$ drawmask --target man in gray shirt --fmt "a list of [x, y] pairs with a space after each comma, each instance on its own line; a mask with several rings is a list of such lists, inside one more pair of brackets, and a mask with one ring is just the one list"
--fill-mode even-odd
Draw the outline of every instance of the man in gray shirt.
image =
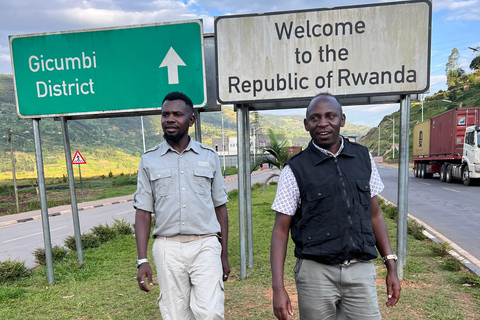
[[226, 206], [228, 197], [224, 187], [219, 158], [213, 149], [190, 139], [188, 131], [195, 121], [192, 102], [184, 93], [172, 92], [165, 97], [162, 106], [162, 125], [165, 141], [145, 153], [140, 162], [138, 173], [138, 182], [133, 205], [136, 209], [135, 227], [138, 257], [137, 264], [138, 272], [137, 279], [140, 290], [151, 291], [145, 280], [152, 286], [152, 270], [147, 259], [147, 250], [151, 227], [151, 212], [155, 213], [154, 242], [152, 252], [157, 271], [160, 293], [158, 300], [162, 319], [224, 319], [224, 292], [223, 281], [227, 281], [230, 270], [228, 259], [228, 216]]

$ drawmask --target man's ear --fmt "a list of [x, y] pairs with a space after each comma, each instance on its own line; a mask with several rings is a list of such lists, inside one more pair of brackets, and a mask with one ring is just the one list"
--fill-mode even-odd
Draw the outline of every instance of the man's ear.
[[304, 126], [306, 131], [309, 131], [308, 122], [306, 118], [304, 118]]
[[341, 120], [341, 127], [344, 127], [346, 122], [346, 118], [345, 114], [342, 113]]
[[189, 127], [192, 127], [194, 125], [196, 118], [194, 113], [192, 113], [189, 118]]

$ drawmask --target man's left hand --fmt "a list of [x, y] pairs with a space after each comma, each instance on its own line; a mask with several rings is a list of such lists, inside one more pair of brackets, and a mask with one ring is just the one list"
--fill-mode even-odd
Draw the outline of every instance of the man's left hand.
[[400, 282], [397, 275], [395, 269], [395, 272], [390, 272], [390, 270], [387, 274], [386, 280], [387, 290], [387, 299], [386, 306], [389, 307], [393, 307], [398, 301], [400, 297], [400, 293], [401, 289]]

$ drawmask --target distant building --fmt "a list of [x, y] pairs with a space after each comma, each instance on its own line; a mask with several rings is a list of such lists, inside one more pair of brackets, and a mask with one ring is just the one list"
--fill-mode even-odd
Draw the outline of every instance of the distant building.
[[[217, 152], [221, 156], [225, 155], [226, 156], [237, 156], [237, 143], [238, 145], [237, 137], [224, 137], [225, 146], [223, 147], [222, 142], [223, 144], [223, 138], [212, 138], [212, 146]], [[251, 154], [258, 154], [262, 153], [262, 149], [266, 147], [270, 142], [268, 135], [260, 134], [254, 136], [250, 136], [250, 150]]]

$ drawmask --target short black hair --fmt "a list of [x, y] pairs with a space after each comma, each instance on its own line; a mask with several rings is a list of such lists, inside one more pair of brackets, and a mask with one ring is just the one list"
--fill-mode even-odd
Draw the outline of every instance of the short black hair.
[[323, 92], [318, 94], [311, 100], [313, 100], [318, 97], [321, 96], [328, 96], [334, 98], [341, 107], [341, 104], [337, 97], [334, 95], [328, 92]]
[[181, 100], [185, 102], [185, 104], [193, 109], [193, 104], [190, 98], [186, 95], [180, 92], [171, 92], [166, 95], [162, 102], [162, 106], [165, 101], [170, 101]]

